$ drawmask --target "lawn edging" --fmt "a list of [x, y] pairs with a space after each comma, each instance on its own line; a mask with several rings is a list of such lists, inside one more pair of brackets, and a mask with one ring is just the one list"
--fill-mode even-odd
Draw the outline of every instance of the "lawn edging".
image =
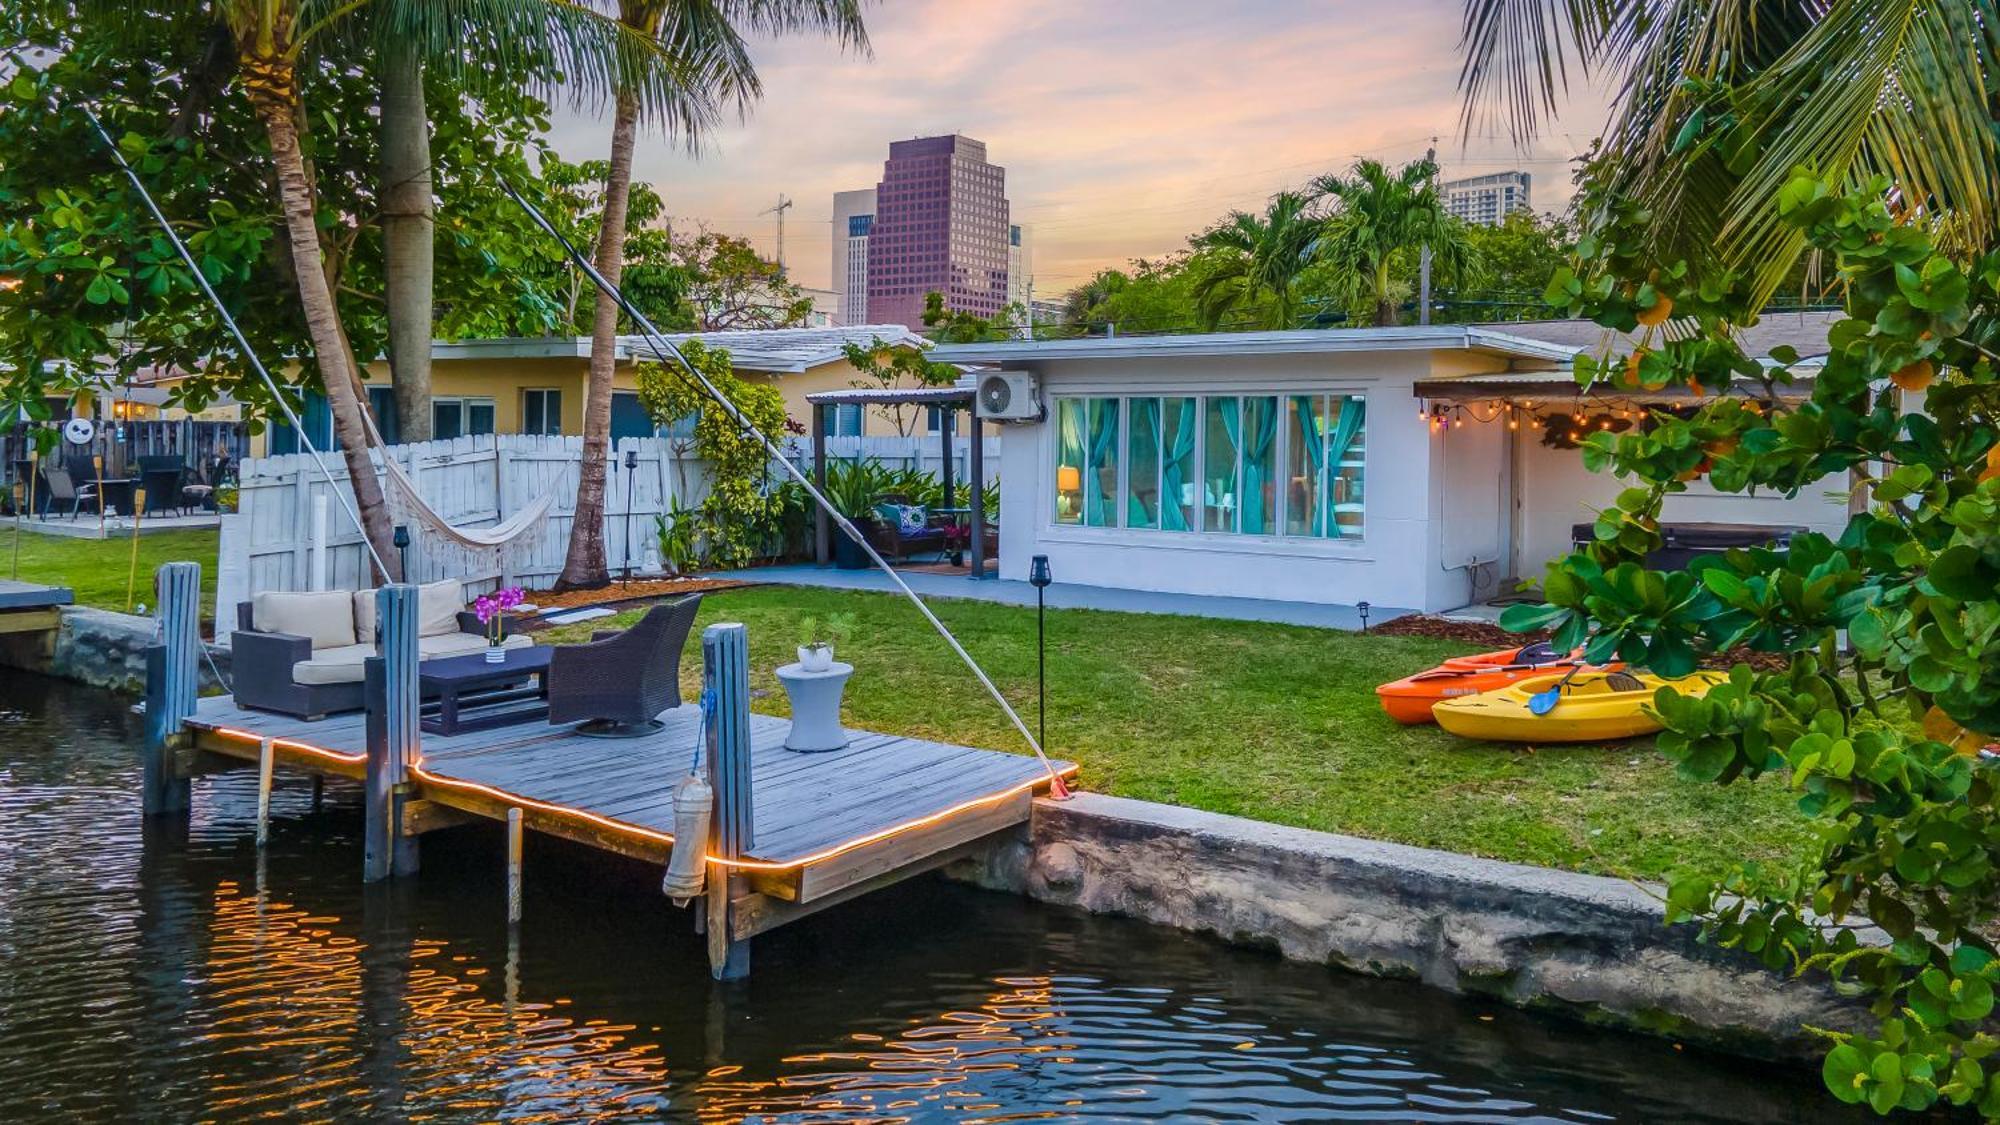
[[1065, 802], [1037, 800], [1030, 825], [1010, 841], [950, 869], [955, 878], [1093, 912], [1132, 917], [1355, 972], [1420, 981], [1430, 986], [1759, 1057], [1809, 1058], [1818, 1044], [1802, 1027], [1856, 1027], [1866, 1013], [1827, 987], [1770, 973], [1748, 957], [1699, 943], [1691, 926], [1665, 927], [1659, 890], [1618, 880], [1308, 830], [1150, 802], [1085, 793]]

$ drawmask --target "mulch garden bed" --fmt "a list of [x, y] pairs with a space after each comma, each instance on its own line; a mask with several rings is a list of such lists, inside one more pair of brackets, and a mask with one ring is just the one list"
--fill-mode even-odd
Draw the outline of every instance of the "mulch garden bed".
[[[718, 579], [694, 576], [690, 577], [615, 582], [602, 588], [562, 591], [534, 591], [528, 598], [544, 613], [593, 607], [615, 608], [640, 603], [681, 597], [686, 595], [747, 587], [756, 584], [734, 579]], [[540, 620], [524, 623], [523, 631], [531, 632], [555, 626]]]
[[1513, 648], [1549, 639], [1549, 632], [1512, 633], [1490, 622], [1456, 621], [1430, 615], [1412, 614], [1370, 628], [1369, 633], [1393, 636], [1407, 636], [1456, 641], [1489, 649]]

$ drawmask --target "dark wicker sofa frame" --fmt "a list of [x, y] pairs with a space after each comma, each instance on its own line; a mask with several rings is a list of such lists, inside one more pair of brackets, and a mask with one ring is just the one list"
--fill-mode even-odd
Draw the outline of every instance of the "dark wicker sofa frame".
[[550, 656], [547, 685], [550, 724], [584, 723], [590, 733], [640, 733], [652, 728], [658, 715], [681, 704], [679, 672], [682, 651], [694, 623], [702, 596], [692, 595], [673, 602], [652, 607], [630, 630], [598, 632], [590, 643], [555, 646]]
[[[238, 603], [238, 629], [232, 633], [231, 650], [234, 701], [242, 707], [291, 715], [314, 722], [330, 714], [356, 711], [365, 708], [364, 683], [300, 684], [293, 679], [293, 665], [312, 658], [311, 639], [296, 635], [254, 630], [251, 602]], [[487, 629], [470, 610], [456, 614], [459, 632], [481, 635]], [[374, 643], [375, 638], [356, 638], [361, 643]]]

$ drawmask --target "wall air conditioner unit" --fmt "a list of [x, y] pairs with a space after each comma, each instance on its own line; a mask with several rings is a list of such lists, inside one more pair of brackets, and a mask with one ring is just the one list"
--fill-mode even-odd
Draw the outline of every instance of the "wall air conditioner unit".
[[1034, 375], [1023, 371], [999, 371], [980, 375], [977, 386], [977, 415], [982, 419], [1009, 422], [1037, 422], [1044, 416]]

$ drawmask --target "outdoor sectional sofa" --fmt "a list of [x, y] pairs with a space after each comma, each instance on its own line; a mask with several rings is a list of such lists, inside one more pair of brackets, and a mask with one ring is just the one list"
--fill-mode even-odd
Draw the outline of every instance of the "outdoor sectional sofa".
[[[375, 590], [310, 592], [266, 591], [238, 605], [238, 628], [231, 638], [235, 701], [239, 706], [311, 719], [362, 708], [365, 660], [377, 653]], [[463, 583], [451, 578], [419, 587], [419, 650], [422, 660], [481, 652], [486, 646], [484, 626], [466, 609]], [[523, 635], [507, 636], [505, 647], [521, 647], [532, 643]]]

